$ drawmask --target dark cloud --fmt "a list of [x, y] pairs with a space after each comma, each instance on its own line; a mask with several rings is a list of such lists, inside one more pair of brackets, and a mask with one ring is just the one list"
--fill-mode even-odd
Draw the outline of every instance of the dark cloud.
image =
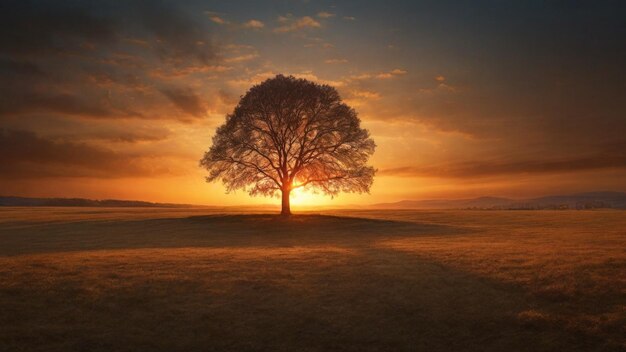
[[[407, 2], [388, 8], [380, 4], [368, 5], [367, 13], [380, 12], [380, 17], [395, 25], [404, 35], [399, 39], [420, 61], [417, 71], [428, 72], [398, 91], [388, 92], [368, 114], [373, 118], [387, 121], [400, 119], [419, 122], [441, 131], [453, 131], [484, 140], [501, 139], [504, 145], [523, 141], [531, 148], [538, 145], [572, 149], [574, 153], [587, 152], [601, 143], [626, 142], [626, 72], [623, 68], [626, 57], [624, 17], [626, 13], [626, 3], [618, 1], [534, 1], [512, 2], [473, 1], [460, 4], [452, 1], [424, 2]], [[439, 74], [443, 79], [440, 83], [435, 79]]]
[[27, 61], [17, 61], [0, 57], [0, 72], [3, 78], [0, 84], [0, 116], [5, 115], [11, 115], [29, 111], [44, 111], [48, 110], [60, 112], [88, 112], [92, 114], [99, 115], [105, 114], [105, 110], [101, 107], [97, 106], [91, 108], [80, 102], [74, 97], [67, 93], [61, 94], [49, 89], [53, 84], [50, 76], [43, 71], [38, 65]]
[[138, 113], [130, 111], [125, 111], [113, 108], [108, 102], [91, 101], [71, 94], [48, 94], [30, 91], [26, 92], [22, 91], [18, 91], [4, 97], [8, 98], [0, 107], [0, 115], [12, 115], [26, 113], [49, 112], [67, 115], [85, 116], [98, 118], [121, 117], [137, 117], [142, 116]]
[[163, 60], [184, 63], [190, 58], [204, 64], [210, 63], [216, 56], [213, 40], [207, 29], [201, 26], [172, 3], [141, 0], [118, 2], [42, 1], [9, 1], [0, 2], [0, 20], [3, 24], [0, 34], [0, 52], [4, 54], [30, 56], [44, 54], [71, 52], [90, 52], [97, 55], [98, 46], [109, 47], [129, 39], [144, 43], [146, 47], [153, 47]]
[[[111, 132], [103, 131], [104, 132], [92, 133], [87, 133], [81, 134], [80, 138], [88, 140], [102, 140], [112, 142], [137, 143], [142, 142], [154, 142], [166, 140], [168, 136], [167, 132], [160, 132], [152, 131], [154, 132], [134, 131], [115, 131]], [[71, 137], [71, 139], [76, 139], [76, 137]]]
[[3, 120], [2, 129], [18, 131], [39, 131], [47, 139], [58, 142], [89, 143], [112, 145], [119, 148], [133, 148], [133, 144], [148, 142], [148, 146], [155, 142], [165, 141], [172, 136], [172, 131], [161, 123], [157, 124], [133, 119], [112, 121], [105, 119], [96, 120], [88, 119], [70, 119], [59, 116], [45, 116], [32, 116], [28, 118], [7, 118]]
[[135, 11], [138, 11], [138, 18], [147, 30], [151, 33], [155, 40], [155, 48], [164, 60], [179, 65], [186, 62], [191, 58], [201, 64], [207, 65], [214, 61], [217, 56], [212, 38], [206, 34], [209, 32], [204, 28], [200, 27], [176, 8], [152, 1], [140, 1], [135, 6]]
[[[0, 75], [0, 118], [36, 113], [99, 118], [115, 118], [124, 117], [156, 118], [176, 116], [157, 108], [161, 101], [150, 99], [159, 84], [151, 74], [155, 68], [175, 67], [179, 69], [190, 67], [197, 68], [214, 63], [217, 56], [210, 31], [174, 3], [138, 0], [121, 2], [45, 1], [9, 1], [0, 2]], [[168, 90], [166, 95], [186, 113], [199, 116], [203, 110], [197, 96], [183, 90]]]
[[73, 131], [69, 133], [56, 133], [52, 134], [55, 141], [64, 142], [86, 142], [103, 141], [108, 142], [133, 144], [145, 142], [157, 142], [166, 140], [171, 133], [166, 129], [146, 128], [129, 127], [121, 126], [118, 128], [108, 128], [105, 126], [100, 126], [99, 128], [85, 131]]
[[0, 57], [0, 75], [2, 75], [3, 79], [8, 80], [11, 84], [15, 84], [20, 77], [30, 77], [41, 78], [47, 76], [40, 67], [30, 62], [26, 61], [18, 61], [13, 59]]
[[188, 88], [170, 88], [161, 88], [161, 92], [177, 107], [181, 110], [190, 115], [197, 117], [201, 117], [206, 113], [206, 109], [204, 104], [199, 96], [192, 90]]
[[0, 174], [2, 178], [10, 178], [33, 179], [51, 177], [91, 177], [108, 178], [146, 176], [151, 176], [167, 174], [168, 170], [155, 163], [156, 167], [149, 163], [140, 156], [118, 153], [107, 149], [95, 147], [84, 143], [76, 143], [64, 141], [56, 141], [40, 137], [32, 132], [21, 130], [12, 130], [0, 129]]
[[378, 175], [409, 177], [435, 177], [466, 178], [513, 174], [567, 173], [581, 171], [605, 169], [626, 169], [626, 151], [616, 151], [611, 154], [602, 154], [571, 158], [565, 158], [550, 160], [543, 160], [539, 159], [522, 161], [518, 160], [510, 161], [470, 161], [440, 166], [409, 166], [379, 170]]
[[84, 44], [109, 44], [115, 41], [117, 36], [114, 30], [114, 23], [109, 19], [104, 18], [91, 9], [78, 6], [69, 2], [62, 2], [8, 0], [0, 3], [0, 20], [2, 24], [2, 30], [0, 30], [0, 52], [4, 54], [29, 56], [55, 53], [82, 48], [86, 48]]

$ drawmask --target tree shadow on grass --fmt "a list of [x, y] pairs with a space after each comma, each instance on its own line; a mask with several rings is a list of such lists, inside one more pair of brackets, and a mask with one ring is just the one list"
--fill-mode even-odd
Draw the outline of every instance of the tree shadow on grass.
[[410, 235], [445, 234], [459, 233], [459, 228], [443, 225], [402, 221], [327, 215], [311, 214], [284, 217], [279, 215], [263, 214], [253, 215], [222, 215], [192, 216], [185, 219], [196, 224], [230, 230], [269, 235], [280, 234], [286, 234], [296, 236], [328, 236], [345, 235], [361, 237], [366, 236], [387, 236]]
[[48, 224], [44, 226], [14, 228], [9, 231], [0, 228], [0, 255], [15, 255], [33, 253], [112, 249], [190, 247], [244, 247], [263, 246], [268, 247], [322, 245], [335, 245], [355, 247], [368, 246], [372, 241], [392, 237], [453, 235], [468, 232], [465, 228], [426, 223], [310, 214], [285, 217], [267, 214], [214, 214], [181, 218], [162, 218], [137, 220], [87, 221]]

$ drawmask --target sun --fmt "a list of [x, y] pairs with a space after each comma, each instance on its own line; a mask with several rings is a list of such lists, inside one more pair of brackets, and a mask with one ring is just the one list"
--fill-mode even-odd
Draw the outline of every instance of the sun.
[[318, 206], [326, 204], [328, 201], [327, 197], [320, 194], [315, 194], [305, 190], [301, 188], [296, 188], [291, 191], [290, 204], [298, 206]]

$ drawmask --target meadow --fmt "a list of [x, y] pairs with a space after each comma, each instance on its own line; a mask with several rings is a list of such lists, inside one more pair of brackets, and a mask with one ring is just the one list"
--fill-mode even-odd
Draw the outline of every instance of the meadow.
[[462, 351], [624, 351], [626, 342], [626, 212], [606, 210], [586, 211], [489, 211], [332, 210], [298, 214], [289, 219], [261, 213], [204, 208], [0, 208], [0, 351]]

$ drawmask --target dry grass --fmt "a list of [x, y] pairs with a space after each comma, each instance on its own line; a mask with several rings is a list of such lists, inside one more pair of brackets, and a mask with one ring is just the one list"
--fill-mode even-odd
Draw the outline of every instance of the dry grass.
[[624, 349], [625, 304], [626, 215], [618, 211], [563, 212], [511, 212], [343, 211], [325, 215], [302, 215], [288, 221], [269, 215], [218, 214], [206, 209], [155, 209], [4, 208], [0, 212], [0, 351], [196, 351], [296, 351], [451, 351], [616, 351]]
[[[382, 246], [416, 254], [447, 266], [501, 282], [514, 284], [537, 299], [537, 306], [518, 315], [524, 322], [542, 325], [557, 324], [577, 333], [601, 337], [612, 344], [626, 346], [626, 241], [626, 213], [618, 211], [560, 212], [547, 211], [543, 212], [468, 212], [456, 215], [455, 223], [474, 230], [469, 234], [452, 238], [446, 236], [423, 238], [416, 237], [381, 241]], [[443, 217], [432, 219], [436, 222], [450, 222]]]

